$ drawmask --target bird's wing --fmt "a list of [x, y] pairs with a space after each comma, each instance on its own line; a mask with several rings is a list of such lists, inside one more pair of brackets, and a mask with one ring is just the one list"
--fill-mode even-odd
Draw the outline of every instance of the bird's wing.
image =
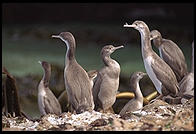
[[50, 113], [61, 114], [62, 110], [61, 112], [61, 107], [58, 101], [54, 95], [50, 90], [50, 89], [46, 91], [46, 93], [47, 91], [46, 96], [44, 96], [43, 100], [46, 113]]
[[[179, 89], [175, 74], [173, 72], [169, 66], [160, 58], [159, 59], [158, 55], [155, 55], [155, 58], [154, 62], [151, 63], [152, 68], [156, 76], [162, 83], [163, 86], [164, 84], [164, 87], [172, 93], [176, 95], [178, 93], [178, 89]], [[159, 64], [160, 63], [162, 64]], [[168, 71], [165, 71], [166, 70]]]
[[70, 103], [72, 103], [76, 110], [80, 105], [84, 105], [88, 106], [91, 105], [92, 94], [90, 82], [88, 75], [82, 67], [78, 64], [78, 66], [74, 66], [74, 71], [72, 66], [68, 67], [70, 68], [66, 71], [65, 77], [66, 85], [67, 92], [70, 98], [69, 99]]
[[[131, 112], [139, 110], [141, 108], [143, 108], [138, 105], [140, 103], [134, 99], [136, 98], [134, 98], [130, 100], [123, 108], [120, 112], [119, 114], [122, 116], [123, 115], [127, 113], [127, 112]], [[140, 105], [143, 106], [143, 105], [144, 104]]]
[[173, 70], [177, 76], [178, 79], [181, 79], [182, 75], [184, 75], [187, 71], [187, 66], [184, 55], [183, 54], [181, 50], [174, 42], [170, 41], [164, 41], [162, 45], [162, 47], [161, 51], [163, 59]]

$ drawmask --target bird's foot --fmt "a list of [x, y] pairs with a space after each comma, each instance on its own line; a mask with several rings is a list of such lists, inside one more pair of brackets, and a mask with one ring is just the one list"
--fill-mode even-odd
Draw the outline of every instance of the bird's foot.
[[153, 98], [150, 102], [150, 104], [156, 101], [157, 100], [161, 100], [163, 97], [162, 93], [161, 95], [160, 95], [154, 99]]
[[170, 96], [166, 96], [164, 99], [164, 101], [168, 103], [169, 104], [181, 104], [181, 101], [182, 97], [178, 97], [174, 98]]
[[156, 99], [152, 99], [149, 103], [150, 104], [156, 101], [158, 99], [154, 98]]

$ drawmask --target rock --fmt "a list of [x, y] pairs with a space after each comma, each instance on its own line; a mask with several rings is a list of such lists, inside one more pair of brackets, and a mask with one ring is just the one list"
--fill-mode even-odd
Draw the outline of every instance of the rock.
[[90, 126], [95, 127], [103, 126], [107, 125], [107, 121], [106, 123], [105, 119], [98, 119], [96, 120], [91, 123], [90, 122]]
[[2, 114], [2, 131], [21, 130], [36, 130], [63, 131], [98, 131], [102, 130], [107, 131], [120, 131], [124, 130], [125, 131], [129, 130], [140, 131], [158, 131], [183, 130], [194, 131], [194, 98], [193, 98], [183, 104], [176, 105], [176, 104], [171, 105], [161, 100], [157, 100], [152, 103], [145, 106], [143, 108], [140, 112], [136, 113], [127, 114], [127, 118], [122, 119], [119, 115], [110, 113], [102, 113], [94, 111], [90, 112], [87, 111], [83, 113], [79, 114], [73, 114], [69, 112], [65, 112], [58, 116], [53, 114], [49, 114], [42, 117], [38, 120], [31, 121], [25, 118], [11, 117], [7, 117]]

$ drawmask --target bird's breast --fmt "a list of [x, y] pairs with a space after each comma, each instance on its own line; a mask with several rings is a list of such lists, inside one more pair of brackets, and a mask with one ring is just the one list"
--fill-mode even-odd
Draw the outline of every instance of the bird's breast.
[[44, 81], [41, 81], [38, 88], [38, 95], [41, 96], [45, 96], [46, 95], [45, 88], [43, 82]]
[[154, 61], [154, 60], [152, 56], [148, 56], [148, 57], [144, 59], [144, 65], [147, 73], [150, 78], [155, 86], [157, 91], [161, 94], [162, 94], [162, 93], [161, 89], [162, 85], [161, 81], [159, 81], [154, 72], [152, 68], [152, 64]]

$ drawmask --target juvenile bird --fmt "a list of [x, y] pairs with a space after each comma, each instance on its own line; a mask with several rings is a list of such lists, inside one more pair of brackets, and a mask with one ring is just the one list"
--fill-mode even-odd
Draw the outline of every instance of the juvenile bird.
[[127, 113], [137, 111], [143, 108], [143, 97], [142, 93], [140, 89], [139, 83], [140, 79], [142, 79], [145, 74], [146, 76], [146, 73], [140, 72], [135, 72], [131, 75], [130, 80], [130, 88], [133, 93], [134, 93], [135, 97], [136, 98], [131, 99], [123, 108], [120, 112], [121, 113], [119, 113], [121, 117]]
[[40, 82], [38, 86], [38, 102], [39, 108], [41, 115], [45, 115], [49, 113], [59, 115], [62, 113], [61, 107], [57, 99], [50, 89], [49, 88], [49, 82], [51, 74], [51, 66], [48, 62], [44, 61], [40, 61], [38, 62], [42, 65], [44, 72], [44, 74], [41, 81]]
[[101, 69], [98, 72], [97, 77], [94, 84], [93, 89], [93, 97], [95, 104], [96, 108], [95, 109], [96, 111], [99, 107], [100, 108], [105, 112], [110, 108], [111, 108], [114, 103], [116, 99], [116, 95], [119, 85], [120, 66], [118, 62], [111, 58], [110, 56], [115, 50], [125, 47], [123, 46], [114, 47], [113, 45], [107, 45], [103, 47], [101, 51], [101, 55], [103, 62], [105, 66]]

